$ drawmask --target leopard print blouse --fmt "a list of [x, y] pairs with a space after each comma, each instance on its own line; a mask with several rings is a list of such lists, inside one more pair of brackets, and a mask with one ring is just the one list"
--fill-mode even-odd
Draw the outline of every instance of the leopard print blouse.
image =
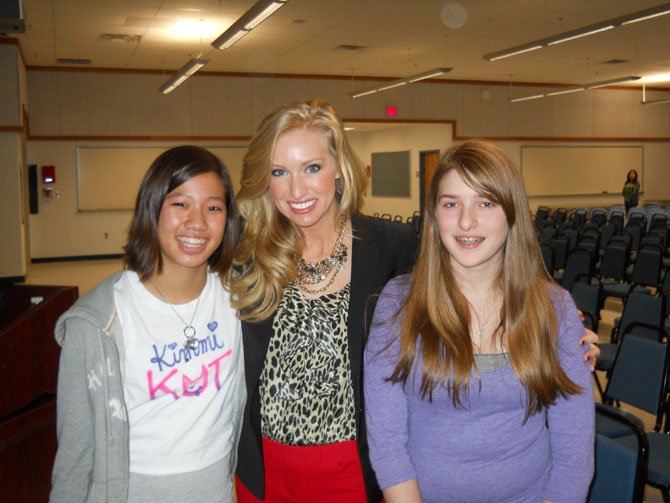
[[281, 301], [274, 319], [273, 330], [260, 379], [261, 429], [263, 436], [286, 445], [321, 445], [355, 439], [355, 405], [348, 349], [347, 323], [350, 294], [350, 284], [338, 291], [313, 299], [304, 298], [297, 284], [293, 283], [284, 289]]

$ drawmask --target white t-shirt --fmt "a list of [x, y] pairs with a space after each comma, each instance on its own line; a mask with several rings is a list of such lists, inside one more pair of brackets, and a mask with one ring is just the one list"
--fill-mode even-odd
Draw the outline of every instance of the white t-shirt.
[[[243, 386], [241, 325], [230, 305], [230, 294], [223, 288], [217, 274], [209, 273], [192, 323], [199, 343], [196, 350], [185, 349], [184, 323], [166, 303], [152, 295], [140, 282], [137, 273], [126, 271], [115, 286], [115, 301], [122, 328], [125, 359], [123, 374], [124, 391], [129, 420], [130, 472], [149, 475], [165, 475], [197, 471], [230, 455], [238, 434], [233, 429], [235, 415], [240, 414], [239, 385]], [[194, 315], [197, 299], [185, 304], [173, 305], [182, 318], [189, 322]], [[185, 361], [186, 351], [190, 352], [190, 361]]]

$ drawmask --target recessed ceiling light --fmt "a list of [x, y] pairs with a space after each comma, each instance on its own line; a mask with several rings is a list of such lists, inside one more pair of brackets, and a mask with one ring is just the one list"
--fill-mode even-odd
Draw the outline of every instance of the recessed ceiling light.
[[170, 29], [171, 36], [172, 35], [179, 38], [197, 38], [201, 37], [206, 38], [210, 38], [215, 36], [221, 31], [221, 26], [212, 21], [192, 19], [184, 19], [176, 22]]

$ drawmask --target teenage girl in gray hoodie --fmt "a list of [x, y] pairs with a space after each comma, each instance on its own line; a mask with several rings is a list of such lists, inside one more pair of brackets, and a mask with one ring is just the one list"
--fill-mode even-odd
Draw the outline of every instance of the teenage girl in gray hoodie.
[[56, 326], [56, 337], [62, 348], [58, 389], [58, 451], [54, 467], [50, 502], [233, 502], [232, 479], [245, 394], [241, 331], [225, 285], [239, 234], [238, 213], [229, 176], [222, 162], [203, 148], [186, 146], [168, 150], [153, 162], [141, 184], [125, 250], [126, 269], [105, 280], [63, 315]]

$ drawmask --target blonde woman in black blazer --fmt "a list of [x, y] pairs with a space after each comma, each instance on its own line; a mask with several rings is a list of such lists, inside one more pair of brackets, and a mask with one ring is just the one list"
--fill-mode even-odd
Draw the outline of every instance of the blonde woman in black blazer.
[[264, 118], [245, 156], [238, 202], [245, 224], [243, 239], [235, 260], [238, 272], [230, 286], [242, 319], [248, 399], [244, 413], [237, 470], [237, 490], [239, 503], [291, 499], [295, 501], [381, 501], [381, 494], [369, 463], [362, 400], [362, 356], [376, 296], [388, 280], [411, 269], [417, 246], [417, 237], [412, 226], [359, 215], [368, 178], [347, 142], [342, 123], [330, 105], [322, 99], [282, 106]]

